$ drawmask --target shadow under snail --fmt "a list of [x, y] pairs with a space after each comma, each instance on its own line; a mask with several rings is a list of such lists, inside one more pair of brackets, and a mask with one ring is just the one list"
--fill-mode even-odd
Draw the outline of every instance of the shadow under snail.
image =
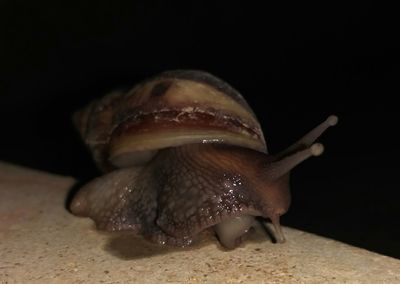
[[136, 86], [128, 92], [116, 91], [94, 102], [74, 115], [75, 122], [84, 141], [88, 146], [97, 165], [105, 174], [84, 185], [74, 197], [70, 205], [71, 212], [76, 215], [89, 217], [94, 220], [98, 229], [110, 231], [133, 231], [154, 242], [178, 246], [190, 245], [200, 232], [210, 229], [214, 230], [220, 243], [229, 250], [238, 246], [255, 223], [257, 216], [268, 219], [273, 223], [277, 243], [285, 241], [278, 218], [288, 210], [290, 204], [289, 179], [290, 170], [309, 157], [321, 155], [323, 146], [315, 141], [327, 128], [337, 123], [337, 116], [331, 116], [287, 149], [277, 154], [269, 154], [261, 128], [255, 115], [241, 95], [228, 84], [206, 72], [190, 70], [175, 70], [162, 73]]

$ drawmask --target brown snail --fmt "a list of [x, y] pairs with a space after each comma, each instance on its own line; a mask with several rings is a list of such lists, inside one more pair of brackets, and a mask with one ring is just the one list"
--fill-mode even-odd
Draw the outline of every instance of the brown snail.
[[287, 149], [275, 155], [268, 154], [262, 130], [255, 115], [241, 95], [228, 84], [208, 73], [189, 70], [178, 70], [165, 72], [136, 86], [128, 92], [114, 92], [95, 102], [76, 114], [74, 118], [84, 141], [88, 145], [99, 168], [108, 173], [86, 184], [74, 197], [70, 207], [73, 214], [89, 217], [95, 221], [97, 228], [112, 231], [134, 231], [155, 242], [181, 246], [190, 244], [200, 232], [210, 228], [214, 230], [221, 244], [228, 249], [236, 247], [254, 224], [256, 215], [270, 219], [275, 229], [275, 236], [278, 242], [285, 241], [279, 223], [280, 216], [286, 212], [290, 204], [289, 179], [290, 170], [308, 157], [321, 155], [324, 146], [314, 142], [328, 127], [337, 124], [337, 116], [331, 116], [301, 139]]

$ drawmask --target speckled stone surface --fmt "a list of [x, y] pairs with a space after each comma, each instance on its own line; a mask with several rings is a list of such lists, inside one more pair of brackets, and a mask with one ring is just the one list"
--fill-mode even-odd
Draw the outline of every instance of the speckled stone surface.
[[65, 201], [67, 193], [76, 182], [73, 178], [57, 176], [6, 164], [0, 162], [0, 283], [400, 283], [400, 261], [297, 230], [284, 228], [287, 242], [283, 244], [274, 244], [260, 232], [244, 245], [232, 251], [224, 251], [212, 237], [190, 248], [182, 249], [159, 247], [148, 243], [140, 238], [125, 234], [113, 234], [96, 231], [91, 220], [72, 216], [65, 208]]

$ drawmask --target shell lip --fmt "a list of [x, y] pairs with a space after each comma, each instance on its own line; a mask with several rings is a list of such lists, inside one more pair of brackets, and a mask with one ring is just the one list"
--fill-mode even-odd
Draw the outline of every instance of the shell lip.
[[122, 135], [125, 133], [145, 133], [150, 132], [154, 129], [162, 129], [166, 130], [171, 129], [177, 129], [189, 127], [194, 127], [197, 129], [227, 129], [228, 132], [239, 133], [244, 133], [248, 136], [260, 141], [265, 144], [263, 136], [258, 124], [253, 121], [246, 121], [239, 117], [231, 114], [215, 115], [218, 111], [212, 109], [206, 110], [190, 107], [186, 108], [161, 110], [143, 113], [131, 117], [120, 123], [112, 132], [110, 136], [117, 136]]
[[235, 117], [230, 117], [226, 116], [217, 119], [215, 116], [205, 112], [198, 112], [194, 111], [190, 113], [183, 111], [172, 110], [159, 113], [156, 112], [143, 114], [137, 117], [133, 117], [127, 120], [114, 129], [111, 135], [109, 154], [111, 162], [119, 156], [136, 152], [154, 151], [164, 148], [180, 146], [185, 144], [198, 143], [219, 143], [223, 142], [228, 144], [244, 146], [262, 152], [267, 152], [266, 145], [262, 133], [259, 133], [257, 126], [248, 124]]

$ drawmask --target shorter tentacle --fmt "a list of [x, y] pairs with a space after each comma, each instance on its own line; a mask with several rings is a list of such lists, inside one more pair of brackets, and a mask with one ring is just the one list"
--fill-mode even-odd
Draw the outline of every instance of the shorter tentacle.
[[324, 150], [323, 145], [319, 143], [315, 143], [308, 148], [299, 151], [284, 157], [266, 165], [265, 170], [265, 176], [269, 181], [273, 181], [278, 179], [284, 175], [288, 173], [296, 166], [305, 160], [312, 156], [318, 156], [322, 154]]

